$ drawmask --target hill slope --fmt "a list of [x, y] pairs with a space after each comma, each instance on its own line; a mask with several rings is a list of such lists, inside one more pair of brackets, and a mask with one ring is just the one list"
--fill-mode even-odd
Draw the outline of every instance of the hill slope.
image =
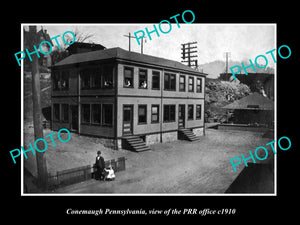
[[250, 88], [246, 85], [241, 83], [239, 84], [225, 81], [221, 81], [216, 79], [211, 79], [207, 78], [205, 90], [206, 90], [205, 97], [205, 122], [222, 122], [226, 121], [226, 110], [221, 108], [222, 107], [232, 102], [250, 94], [251, 93]]
[[[217, 60], [215, 61], [199, 65], [200, 68], [203, 68], [203, 72], [208, 74], [208, 77], [214, 79], [218, 78], [220, 74], [221, 73], [225, 72], [225, 61]], [[274, 68], [270, 67], [266, 67], [265, 69], [260, 69], [256, 67], [255, 68], [256, 72], [259, 73], [263, 73], [261, 72], [268, 73], [274, 73]], [[241, 66], [241, 62], [237, 61], [229, 61], [228, 64], [228, 73], [231, 73], [230, 68], [231, 67], [237, 65]], [[247, 66], [250, 65], [249, 61], [242, 61], [246, 67]], [[254, 73], [253, 69], [248, 67], [247, 72], [252, 73]], [[244, 71], [242, 68], [242, 72], [244, 75]]]

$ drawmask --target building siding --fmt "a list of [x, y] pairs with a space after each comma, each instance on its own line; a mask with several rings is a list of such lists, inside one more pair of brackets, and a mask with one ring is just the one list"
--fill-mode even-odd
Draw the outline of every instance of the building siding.
[[[55, 131], [62, 128], [72, 129], [72, 116], [71, 107], [77, 107], [78, 111], [78, 134], [96, 136], [115, 140], [110, 143], [116, 143], [116, 147], [120, 148], [121, 142], [117, 140], [123, 138], [123, 109], [124, 105], [133, 105], [132, 135], [136, 135], [145, 136], [146, 143], [166, 142], [174, 140], [177, 140], [178, 122], [178, 113], [179, 105], [185, 105], [185, 128], [190, 128], [195, 130], [199, 134], [203, 134], [204, 126], [204, 106], [205, 76], [194, 72], [184, 72], [173, 69], [167, 69], [160, 66], [152, 66], [140, 63], [115, 61], [109, 60], [110, 61], [88, 63], [58, 67], [53, 69], [52, 74], [65, 70], [69, 70], [69, 86], [68, 90], [52, 90], [52, 126]], [[113, 78], [114, 88], [110, 89], [81, 89], [81, 83], [80, 74], [83, 69], [93, 67], [100, 67], [104, 64], [113, 66]], [[82, 122], [81, 108], [82, 104], [113, 104], [112, 121], [113, 121], [111, 126], [96, 125], [91, 123], [87, 124]], [[53, 120], [53, 104], [69, 104], [69, 121], [65, 122]], [[165, 90], [164, 85], [164, 73], [170, 73], [175, 74], [176, 80], [176, 90]], [[164, 105], [175, 105], [175, 121], [168, 122], [164, 122]], [[124, 68], [129, 67], [133, 69], [133, 87], [124, 87]], [[146, 123], [142, 124], [138, 124], [138, 109], [139, 105], [147, 105], [146, 118]], [[147, 74], [147, 89], [139, 88], [139, 70], [145, 70]], [[159, 122], [151, 122], [151, 109], [152, 105], [159, 105]], [[152, 89], [152, 75], [153, 71], [159, 72], [160, 76], [159, 89]], [[185, 91], [179, 91], [180, 79], [181, 75], [185, 76]], [[194, 78], [194, 92], [189, 92], [189, 76]], [[193, 105], [193, 120], [188, 120], [188, 105]], [[201, 105], [201, 119], [196, 119], [196, 105]], [[201, 85], [201, 92], [197, 94], [197, 78], [202, 79]]]

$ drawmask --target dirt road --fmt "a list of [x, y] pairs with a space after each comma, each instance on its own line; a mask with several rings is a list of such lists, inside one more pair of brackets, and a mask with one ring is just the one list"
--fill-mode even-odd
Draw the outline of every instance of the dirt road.
[[249, 150], [253, 151], [259, 146], [263, 146], [273, 140], [261, 137], [263, 133], [244, 131], [224, 131], [212, 129], [207, 129], [206, 134], [200, 142], [194, 142], [178, 141], [170, 143], [157, 144], [151, 146], [152, 150], [146, 152], [136, 153], [128, 151], [121, 151], [126, 158], [126, 170], [118, 173], [115, 181], [107, 182], [92, 180], [85, 182], [58, 189], [55, 193], [126, 193], [130, 194], [155, 193], [167, 194], [198, 193], [224, 193], [237, 176], [244, 167], [242, 164], [237, 167], [237, 172], [234, 172], [230, 161], [231, 158], [242, 154], [249, 155]]

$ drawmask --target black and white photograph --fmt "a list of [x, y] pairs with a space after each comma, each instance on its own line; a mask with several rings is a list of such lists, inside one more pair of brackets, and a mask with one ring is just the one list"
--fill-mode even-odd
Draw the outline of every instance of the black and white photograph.
[[28, 2], [18, 6], [6, 7], [2, 17], [3, 26], [2, 33], [2, 99], [3, 155], [1, 183], [3, 188], [3, 220], [12, 222], [20, 217], [24, 223], [112, 223], [157, 222], [170, 224], [174, 222], [214, 223], [214, 219], [226, 223], [252, 221], [258, 223], [273, 222], [282, 219], [292, 220], [298, 213], [298, 207], [293, 202], [297, 199], [298, 143], [298, 66], [297, 21], [294, 4], [282, 2], [263, 3], [245, 2], [196, 2], [192, 4], [141, 2], [111, 2], [112, 4], [97, 2], [38, 2]]
[[282, 137], [278, 148], [276, 132], [276, 62], [289, 57], [290, 49], [287, 45], [281, 47], [277, 56], [276, 23], [254, 24], [249, 23], [207, 24], [191, 23], [192, 16], [188, 17], [188, 11], [184, 22], [178, 23], [166, 21], [155, 25], [150, 23], [140, 24], [22, 24], [21, 30], [23, 49], [16, 55], [16, 64], [21, 63], [22, 89], [22, 143], [24, 155], [18, 156], [17, 151], [12, 153], [12, 157], [21, 157], [22, 169], [22, 195], [100, 195], [185, 195], [190, 196], [205, 195], [276, 195], [276, 152], [289, 147], [290, 139]]

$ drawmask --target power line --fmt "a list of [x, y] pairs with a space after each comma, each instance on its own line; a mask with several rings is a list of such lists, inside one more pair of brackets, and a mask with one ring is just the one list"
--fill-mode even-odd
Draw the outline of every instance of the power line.
[[197, 49], [197, 46], [194, 46], [198, 43], [196, 42], [190, 42], [186, 43], [180, 45], [182, 45], [181, 51], [182, 49], [182, 57], [181, 55], [182, 61], [180, 62], [188, 63], [188, 66], [191, 67], [195, 67], [197, 70], [198, 66], [198, 60], [196, 59], [191, 59], [197, 57], [198, 57], [197, 54], [192, 55], [192, 53], [197, 53], [197, 50], [193, 50], [193, 49]]

